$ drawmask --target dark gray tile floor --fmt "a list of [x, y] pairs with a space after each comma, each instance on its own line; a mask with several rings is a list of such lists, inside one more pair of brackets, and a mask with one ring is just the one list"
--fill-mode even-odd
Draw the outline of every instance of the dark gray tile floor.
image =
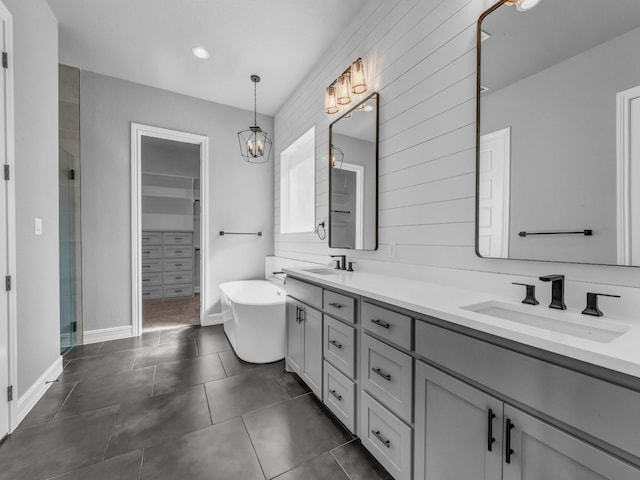
[[285, 372], [283, 361], [265, 365], [249, 365], [235, 356], [220, 326], [208, 327], [190, 327], [147, 334], [135, 339], [126, 339], [74, 348], [66, 357], [64, 372], [17, 429], [0, 447], [0, 480], [80, 480], [204, 479], [261, 480], [276, 478], [280, 480], [387, 480], [391, 478], [348, 432], [320, 404], [296, 375]]

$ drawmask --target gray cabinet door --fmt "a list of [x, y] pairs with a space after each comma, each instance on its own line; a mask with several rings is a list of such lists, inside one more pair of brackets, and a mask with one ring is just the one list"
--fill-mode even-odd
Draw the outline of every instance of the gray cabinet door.
[[299, 375], [302, 375], [302, 370], [303, 360], [302, 355], [303, 341], [303, 324], [299, 322], [299, 311], [301, 304], [287, 297], [286, 312], [286, 363], [289, 368]]
[[307, 306], [303, 306], [302, 315], [302, 323], [304, 327], [303, 364], [303, 372], [302, 377], [307, 384], [318, 398], [322, 399], [322, 364], [323, 360], [322, 321], [322, 316], [320, 312]]
[[505, 460], [503, 471], [503, 480], [605, 480], [636, 480], [640, 478], [640, 469], [629, 464], [579, 439], [527, 414], [505, 403], [504, 410], [505, 425], [513, 424], [513, 428], [508, 432], [505, 431], [505, 439], [509, 436], [512, 453], [507, 464], [506, 451], [503, 453]]
[[[503, 407], [502, 402], [418, 360], [416, 364], [415, 387], [415, 455], [414, 476], [415, 480], [452, 480], [473, 479], [499, 480], [502, 475], [502, 461], [503, 443], [502, 439]], [[489, 448], [490, 432], [494, 440]]]

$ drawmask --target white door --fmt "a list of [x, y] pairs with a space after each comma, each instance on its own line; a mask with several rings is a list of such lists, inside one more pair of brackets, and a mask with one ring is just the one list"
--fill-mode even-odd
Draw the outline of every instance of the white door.
[[505, 129], [484, 135], [480, 138], [479, 186], [478, 251], [484, 257], [508, 258], [509, 232], [509, 202], [510, 180], [510, 127]]
[[[9, 432], [9, 404], [8, 397], [5, 393], [9, 383], [9, 323], [10, 309], [9, 294], [3, 287], [0, 296], [0, 440]], [[8, 240], [9, 226], [9, 183], [2, 179], [0, 190], [0, 277], [4, 286], [5, 276], [9, 275], [9, 244]], [[6, 69], [0, 66], [0, 121], [0, 162], [3, 166], [8, 165], [7, 118], [6, 98], [8, 92], [6, 91], [7, 77]], [[3, 52], [7, 50], [7, 37], [9, 33], [8, 23], [11, 17], [4, 5], [0, 3], [0, 46]]]

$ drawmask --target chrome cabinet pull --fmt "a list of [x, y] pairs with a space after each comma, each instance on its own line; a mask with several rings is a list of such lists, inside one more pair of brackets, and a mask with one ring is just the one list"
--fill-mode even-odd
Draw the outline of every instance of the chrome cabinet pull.
[[174, 266], [179, 267], [183, 266], [182, 265], [181, 263], [175, 263]]
[[180, 276], [173, 277], [177, 280], [181, 279], [184, 277]]
[[305, 319], [305, 311], [304, 307], [300, 307], [300, 323], [302, 323]]
[[331, 389], [333, 390], [329, 390], [329, 393], [335, 397], [338, 401], [342, 401], [342, 396], [337, 393], [335, 389]]
[[334, 302], [330, 302], [329, 305], [329, 306], [333, 307], [337, 309], [339, 309], [343, 308], [343, 305]]
[[182, 250], [174, 250], [174, 253], [182, 253]]
[[151, 268], [151, 265], [143, 265], [142, 268]]
[[300, 321], [300, 308], [297, 304], [296, 306], [296, 322], [299, 323]]
[[379, 368], [374, 368], [376, 367], [372, 368], [372, 371], [377, 374], [383, 378], [388, 381], [391, 381], [391, 375], [387, 373], [386, 373]]
[[390, 448], [391, 444], [390, 440], [386, 439], [380, 432], [379, 430], [371, 430], [371, 433], [381, 442], [388, 448]]
[[343, 345], [334, 340], [329, 340], [329, 343], [335, 346], [336, 348], [341, 349], [342, 349]]
[[144, 251], [141, 253], [145, 254], [149, 254], [152, 252], [150, 251]]
[[141, 281], [145, 282], [148, 282], [152, 280], [150, 279], [146, 278], [148, 279], [144, 279]]
[[386, 329], [390, 329], [390, 324], [381, 320], [375, 319], [371, 319], [371, 322]]

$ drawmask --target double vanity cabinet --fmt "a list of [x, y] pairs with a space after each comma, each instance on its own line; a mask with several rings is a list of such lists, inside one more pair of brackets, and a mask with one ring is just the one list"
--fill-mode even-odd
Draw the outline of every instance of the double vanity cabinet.
[[376, 293], [353, 287], [354, 282], [345, 282], [344, 289], [334, 273], [332, 282], [293, 270], [287, 272], [287, 368], [297, 373], [321, 401], [397, 480], [525, 479], [529, 480], [572, 479], [640, 479], [640, 382], [630, 377], [612, 375], [612, 382], [602, 369], [477, 331], [379, 299]]

